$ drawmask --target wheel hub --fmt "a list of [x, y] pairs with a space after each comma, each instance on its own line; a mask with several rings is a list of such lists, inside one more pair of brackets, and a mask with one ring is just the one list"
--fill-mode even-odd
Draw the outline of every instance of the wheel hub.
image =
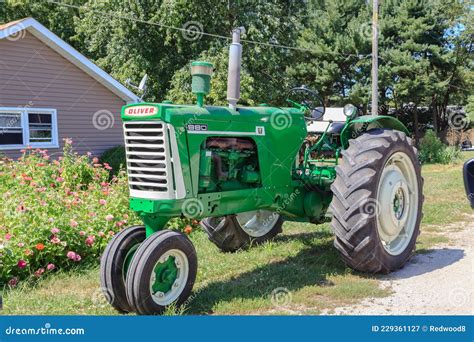
[[177, 299], [185, 287], [189, 271], [189, 263], [185, 254], [181, 251], [177, 249], [172, 249], [163, 254], [156, 264], [152, 272], [150, 279], [150, 290], [153, 300], [160, 305], [168, 305]]
[[175, 262], [175, 257], [169, 256], [166, 261], [162, 262], [155, 266], [153, 279], [154, 281], [152, 287], [153, 293], [160, 292], [166, 293], [171, 289], [177, 277], [178, 267]]
[[405, 195], [403, 190], [401, 186], [396, 190], [395, 195], [393, 201], [393, 208], [394, 214], [397, 220], [400, 220], [404, 212], [405, 204]]

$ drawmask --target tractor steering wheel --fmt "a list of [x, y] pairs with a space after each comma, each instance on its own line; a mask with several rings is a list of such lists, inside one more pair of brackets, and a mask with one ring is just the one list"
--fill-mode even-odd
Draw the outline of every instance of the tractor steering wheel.
[[295, 107], [301, 110], [305, 113], [305, 119], [313, 121], [320, 120], [323, 116], [325, 112], [325, 108], [324, 103], [321, 97], [314, 91], [304, 86], [292, 88], [289, 92], [287, 100], [290, 103]]

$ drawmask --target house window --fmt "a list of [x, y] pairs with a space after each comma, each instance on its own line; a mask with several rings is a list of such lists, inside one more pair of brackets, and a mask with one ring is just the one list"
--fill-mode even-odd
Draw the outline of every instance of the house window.
[[58, 147], [58, 137], [56, 117], [56, 110], [52, 109], [26, 108], [0, 108], [0, 150], [23, 148], [27, 146], [35, 147], [48, 148]]

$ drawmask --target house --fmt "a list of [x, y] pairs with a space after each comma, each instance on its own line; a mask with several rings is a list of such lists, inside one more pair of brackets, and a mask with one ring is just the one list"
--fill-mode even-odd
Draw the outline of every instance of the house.
[[0, 153], [16, 159], [20, 154], [20, 150], [28, 146], [50, 150], [53, 154], [61, 150], [64, 138], [72, 138], [75, 150], [80, 153], [91, 152], [96, 155], [111, 147], [123, 144], [123, 136], [120, 118], [120, 110], [124, 104], [139, 101], [137, 96], [33, 18], [28, 18], [0, 25]]

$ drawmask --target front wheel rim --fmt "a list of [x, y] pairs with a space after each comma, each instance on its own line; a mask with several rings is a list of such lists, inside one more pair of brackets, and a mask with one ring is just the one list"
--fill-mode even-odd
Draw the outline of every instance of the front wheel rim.
[[415, 230], [418, 214], [418, 184], [417, 175], [411, 158], [405, 152], [396, 152], [386, 162], [379, 181], [377, 196], [377, 231], [382, 244], [386, 252], [394, 256], [402, 254], [406, 249], [412, 239]]
[[257, 210], [236, 214], [236, 218], [239, 224], [244, 231], [250, 236], [254, 238], [258, 238], [263, 236], [270, 232], [277, 222], [280, 216], [276, 212], [265, 210]]
[[166, 306], [177, 300], [186, 286], [189, 274], [189, 262], [187, 256], [183, 251], [176, 249], [172, 249], [163, 254], [153, 268], [150, 278], [150, 292], [154, 302], [161, 306]]

